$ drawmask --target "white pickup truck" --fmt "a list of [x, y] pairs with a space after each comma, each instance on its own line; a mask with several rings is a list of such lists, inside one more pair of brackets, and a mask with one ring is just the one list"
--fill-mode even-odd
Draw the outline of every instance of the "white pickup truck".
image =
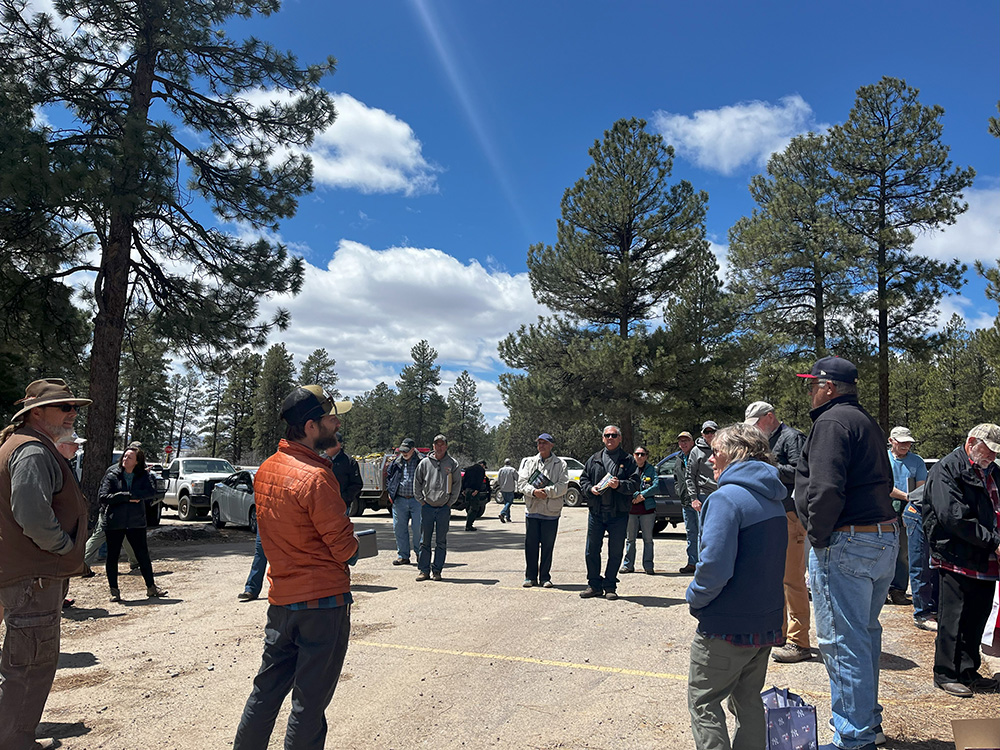
[[[564, 505], [570, 507], [577, 507], [585, 503], [581, 493], [579, 481], [585, 465], [571, 457], [563, 456], [568, 471], [569, 485], [564, 501]], [[488, 471], [486, 474], [491, 483], [492, 495], [495, 500], [499, 495], [496, 486], [498, 471]], [[519, 467], [519, 471], [523, 466], [527, 458], [522, 458]], [[515, 493], [515, 498], [521, 497], [519, 493]]]
[[164, 470], [163, 476], [167, 484], [162, 504], [167, 507], [176, 508], [180, 520], [186, 521], [205, 516], [209, 513], [211, 496], [214, 486], [238, 471], [229, 462], [223, 459], [211, 457], [185, 457], [173, 460]]

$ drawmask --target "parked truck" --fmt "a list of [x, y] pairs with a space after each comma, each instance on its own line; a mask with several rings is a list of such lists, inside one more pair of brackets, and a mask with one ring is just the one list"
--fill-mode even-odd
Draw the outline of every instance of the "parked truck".
[[185, 457], [173, 460], [163, 472], [163, 477], [166, 481], [166, 489], [161, 503], [167, 507], [176, 508], [180, 520], [187, 521], [208, 515], [211, 505], [210, 498], [215, 485], [237, 472], [227, 460], [211, 457]]
[[[358, 462], [363, 481], [363, 487], [360, 496], [348, 511], [351, 516], [361, 516], [366, 509], [377, 510], [391, 509], [391, 502], [385, 489], [386, 483], [386, 475], [389, 465], [398, 455], [397, 450], [390, 450], [369, 454], [365, 456], [354, 456]], [[451, 509], [460, 511], [465, 510], [464, 498], [460, 497]], [[417, 448], [422, 458], [430, 453], [430, 448]]]

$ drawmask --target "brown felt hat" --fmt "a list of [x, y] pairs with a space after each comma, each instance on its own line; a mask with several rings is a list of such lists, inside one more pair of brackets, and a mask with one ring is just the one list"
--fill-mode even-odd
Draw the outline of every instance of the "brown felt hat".
[[21, 409], [12, 416], [12, 422], [34, 408], [64, 404], [70, 404], [78, 406], [85, 406], [92, 403], [91, 399], [77, 398], [73, 396], [64, 380], [56, 378], [48, 378], [34, 381], [26, 387], [26, 396], [14, 403], [23, 405]]

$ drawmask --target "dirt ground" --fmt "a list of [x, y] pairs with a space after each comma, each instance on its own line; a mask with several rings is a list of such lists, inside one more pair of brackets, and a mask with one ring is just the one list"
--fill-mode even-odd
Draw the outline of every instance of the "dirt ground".
[[[565, 509], [556, 547], [552, 589], [523, 589], [523, 508], [515, 506], [514, 523], [501, 525], [493, 504], [475, 532], [465, 532], [462, 513], [452, 518], [445, 581], [416, 583], [414, 566], [395, 566], [391, 520], [386, 513], [356, 519], [356, 527], [377, 529], [381, 555], [360, 562], [354, 570], [351, 644], [339, 686], [327, 714], [330, 727], [326, 748], [691, 748], [686, 701], [688, 649], [695, 624], [682, 600], [689, 578], [675, 572], [684, 562], [683, 533], [668, 532], [656, 538], [656, 576], [622, 575], [618, 601], [583, 600], [586, 510]], [[203, 523], [181, 524], [168, 516], [163, 527], [150, 533], [157, 583], [170, 591], [164, 600], [146, 600], [140, 576], [121, 576], [122, 603], [109, 603], [103, 569], [97, 577], [70, 583], [75, 606], [64, 611], [60, 665], [38, 736], [56, 736], [72, 750], [202, 749], [230, 747], [261, 653], [266, 601], [237, 603], [253, 552], [253, 539], [246, 529], [215, 530]], [[952, 747], [951, 718], [1000, 717], [1000, 695], [955, 699], [932, 687], [933, 634], [914, 629], [909, 607], [885, 607], [881, 694], [890, 749], [937, 750]], [[829, 684], [823, 665], [816, 659], [792, 665], [770, 665], [768, 683], [800, 693], [817, 706], [820, 741], [829, 742]], [[269, 747], [281, 748], [288, 707], [285, 703]]]

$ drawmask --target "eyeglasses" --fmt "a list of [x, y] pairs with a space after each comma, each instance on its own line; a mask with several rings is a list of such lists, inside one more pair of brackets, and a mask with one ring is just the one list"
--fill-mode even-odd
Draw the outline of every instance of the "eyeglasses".
[[50, 405], [49, 408], [55, 408], [60, 410], [65, 413], [69, 413], [74, 411], [78, 411], [78, 407], [73, 404], [57, 404], [55, 405]]
[[606, 439], [615, 438], [619, 438], [621, 434], [617, 433], [606, 433], [602, 436]]
[[636, 456], [644, 456], [649, 455], [645, 452], [641, 451], [637, 451], [633, 454]]

